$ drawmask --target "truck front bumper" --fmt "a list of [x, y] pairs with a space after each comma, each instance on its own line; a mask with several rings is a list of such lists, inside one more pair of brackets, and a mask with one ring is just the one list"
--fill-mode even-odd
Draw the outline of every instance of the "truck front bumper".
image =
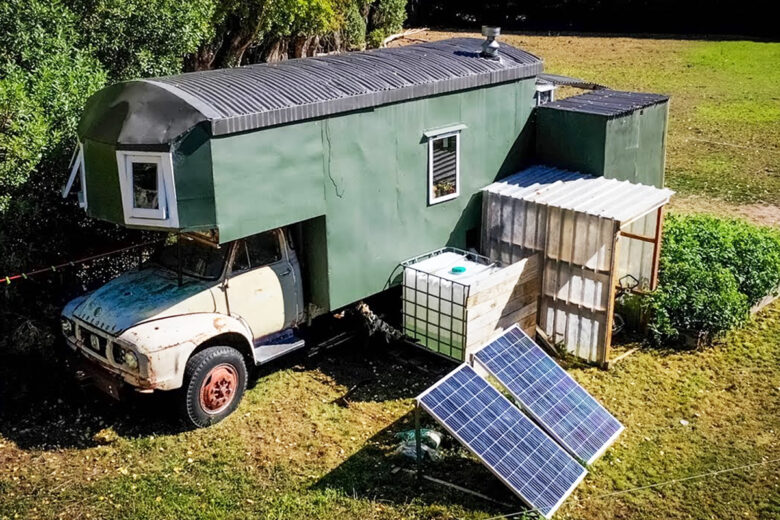
[[82, 356], [78, 356], [75, 366], [74, 375], [77, 381], [95, 387], [113, 398], [120, 401], [126, 394], [128, 387], [127, 383], [122, 379], [98, 365], [88, 360]]
[[119, 400], [131, 390], [142, 393], [150, 393], [154, 390], [149, 382], [136, 375], [119, 370], [85, 348], [82, 342], [74, 337], [66, 337], [66, 342], [74, 357], [74, 376], [78, 381], [95, 387], [114, 398]]

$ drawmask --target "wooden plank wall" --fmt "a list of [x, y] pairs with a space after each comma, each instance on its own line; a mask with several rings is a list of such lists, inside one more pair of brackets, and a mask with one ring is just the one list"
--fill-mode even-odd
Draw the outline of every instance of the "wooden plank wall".
[[515, 262], [471, 288], [467, 302], [467, 336], [466, 357], [494, 337], [516, 323], [533, 338], [535, 334], [537, 319], [541, 256], [537, 253]]
[[487, 256], [507, 263], [536, 251], [540, 252], [540, 299], [538, 321], [539, 328], [551, 342], [563, 344], [570, 353], [593, 362], [605, 362], [611, 336], [611, 287], [616, 228], [613, 221], [598, 216], [516, 199], [501, 193], [485, 192], [483, 200], [482, 248]]

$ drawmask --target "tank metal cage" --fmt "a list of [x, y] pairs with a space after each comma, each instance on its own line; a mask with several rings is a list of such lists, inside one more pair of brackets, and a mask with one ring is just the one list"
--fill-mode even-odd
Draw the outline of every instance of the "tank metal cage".
[[470, 285], [436, 275], [417, 268], [414, 265], [447, 252], [463, 255], [464, 260], [486, 265], [496, 264], [487, 257], [452, 247], [446, 247], [407, 260], [401, 263], [403, 268], [402, 313], [404, 334], [418, 344], [438, 354], [460, 361], [464, 360], [467, 343], [468, 313], [467, 303], [469, 298]]

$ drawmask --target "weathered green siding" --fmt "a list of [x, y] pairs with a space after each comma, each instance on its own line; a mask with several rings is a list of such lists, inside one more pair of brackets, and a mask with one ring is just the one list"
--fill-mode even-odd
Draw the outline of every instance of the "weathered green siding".
[[536, 151], [539, 162], [597, 176], [601, 176], [661, 187], [664, 181], [664, 165], [668, 103], [660, 103], [623, 116], [611, 118], [593, 114], [548, 108], [537, 110]]
[[604, 176], [663, 188], [666, 131], [668, 103], [663, 103], [642, 109], [626, 116], [608, 120], [606, 126], [606, 135], [604, 159]]
[[542, 109], [536, 111], [536, 152], [539, 162], [571, 170], [598, 176], [603, 175], [605, 162], [606, 120], [603, 116], [561, 110]]
[[87, 214], [92, 217], [123, 225], [124, 221], [116, 155], [116, 150], [114, 146], [87, 139], [83, 143], [86, 172]]
[[[213, 228], [216, 220], [214, 206], [214, 195], [212, 179], [210, 141], [208, 134], [201, 127], [197, 127], [172, 147], [172, 156], [177, 199], [179, 223], [181, 229], [192, 230]], [[116, 150], [116, 146], [86, 139], [83, 141], [87, 186], [87, 212], [89, 216], [126, 226], [123, 213]], [[149, 229], [161, 229], [152, 224]], [[144, 227], [135, 225], [130, 227]]]
[[279, 227], [325, 214], [323, 170], [323, 139], [321, 133], [321, 120], [289, 125], [211, 140], [216, 216], [221, 241], [226, 242], [262, 231]]
[[192, 230], [213, 228], [213, 224], [216, 220], [214, 201], [214, 186], [212, 176], [210, 135], [201, 127], [197, 127], [173, 146], [173, 165], [180, 227]]
[[[327, 265], [330, 308], [336, 308], [386, 289], [389, 276], [401, 260], [446, 245], [464, 246], [468, 230], [479, 226], [480, 210], [479, 189], [503, 176], [518, 170], [524, 160], [530, 160], [531, 131], [529, 121], [533, 102], [534, 79], [400, 103], [329, 118], [211, 140], [217, 221], [222, 242], [269, 229], [324, 215], [327, 235], [327, 255], [320, 260]], [[456, 199], [429, 207], [427, 199], [428, 147], [423, 131], [461, 123], [468, 126], [461, 133], [461, 195]]]

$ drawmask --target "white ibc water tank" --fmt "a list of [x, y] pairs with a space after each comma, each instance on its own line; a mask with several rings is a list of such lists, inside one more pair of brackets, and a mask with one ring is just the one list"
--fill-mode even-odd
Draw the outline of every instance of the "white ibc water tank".
[[464, 251], [449, 249], [416, 262], [404, 263], [403, 292], [403, 308], [405, 332], [433, 350], [455, 357], [461, 355], [465, 342], [466, 305], [470, 287], [496, 271], [500, 268], [483, 258], [478, 258]]

